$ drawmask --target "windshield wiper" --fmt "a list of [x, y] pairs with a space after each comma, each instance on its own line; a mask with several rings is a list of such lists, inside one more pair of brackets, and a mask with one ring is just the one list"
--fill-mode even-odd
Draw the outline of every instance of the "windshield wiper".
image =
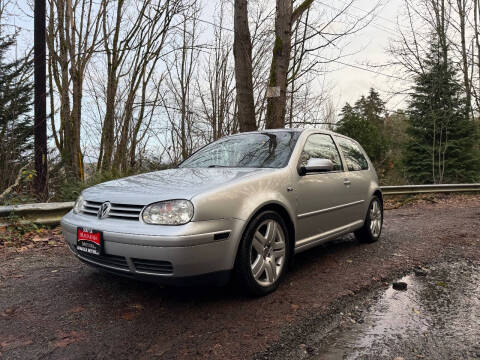
[[208, 168], [215, 168], [228, 167], [228, 166], [213, 164], [214, 165], [209, 165]]

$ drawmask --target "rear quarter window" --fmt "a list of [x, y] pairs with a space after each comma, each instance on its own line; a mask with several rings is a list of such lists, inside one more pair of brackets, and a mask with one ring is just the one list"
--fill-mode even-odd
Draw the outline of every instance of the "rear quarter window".
[[344, 156], [348, 170], [350, 171], [354, 171], [369, 170], [368, 162], [364, 155], [363, 151], [361, 149], [358, 144], [351, 140], [343, 137], [336, 137], [337, 142]]

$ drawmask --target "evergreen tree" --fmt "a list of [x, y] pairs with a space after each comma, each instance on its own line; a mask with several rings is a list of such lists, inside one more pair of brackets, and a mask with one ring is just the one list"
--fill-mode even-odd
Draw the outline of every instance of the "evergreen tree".
[[381, 98], [379, 94], [375, 89], [371, 88], [367, 97], [363, 96], [356, 102], [355, 107], [359, 110], [363, 117], [367, 119], [380, 129], [383, 128], [386, 111], [385, 104]]
[[433, 39], [430, 52], [425, 59], [425, 72], [417, 77], [408, 111], [409, 118], [407, 132], [409, 137], [404, 154], [405, 169], [409, 180], [414, 183], [456, 183], [477, 181], [479, 173], [479, 158], [474, 146], [477, 136], [477, 131], [473, 120], [469, 119], [465, 98], [455, 70], [451, 62], [445, 63], [444, 59], [435, 39]]
[[32, 62], [27, 58], [23, 58], [12, 61], [6, 61], [8, 51], [15, 45], [15, 38], [11, 36], [0, 37], [0, 175], [0, 190], [5, 188], [15, 180], [19, 168], [25, 164], [31, 155], [33, 128], [33, 120], [30, 113], [33, 97], [33, 88], [30, 79], [32, 76]]
[[384, 163], [388, 146], [388, 142], [383, 132], [383, 124], [385, 116], [385, 105], [378, 94], [373, 88], [367, 97], [363, 96], [357, 101], [353, 107], [348, 103], [343, 107], [340, 115], [340, 119], [337, 125], [336, 131], [357, 140], [365, 150], [378, 169]]

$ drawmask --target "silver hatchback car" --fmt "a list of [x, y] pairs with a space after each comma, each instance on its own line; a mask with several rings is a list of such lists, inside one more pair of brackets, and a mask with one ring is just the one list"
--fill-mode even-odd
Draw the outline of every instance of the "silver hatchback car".
[[225, 284], [233, 273], [237, 280], [250, 294], [263, 295], [276, 289], [287, 269], [293, 255], [352, 231], [361, 242], [374, 242], [380, 237], [383, 217], [383, 203], [376, 173], [368, 157], [358, 143], [345, 136], [323, 130], [282, 129], [245, 133], [225, 137], [202, 148], [176, 168], [114, 180], [84, 190], [72, 209], [61, 221], [63, 232], [72, 252], [82, 261], [105, 270], [130, 277], [152, 279], [169, 284], [198, 284], [203, 281]]

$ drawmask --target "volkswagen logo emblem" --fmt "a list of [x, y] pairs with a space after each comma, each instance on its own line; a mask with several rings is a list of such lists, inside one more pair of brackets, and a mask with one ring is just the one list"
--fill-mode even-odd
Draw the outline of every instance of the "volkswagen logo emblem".
[[102, 219], [107, 218], [111, 209], [111, 203], [107, 201], [108, 202], [104, 202], [100, 207], [97, 213], [97, 217], [98, 219]]

